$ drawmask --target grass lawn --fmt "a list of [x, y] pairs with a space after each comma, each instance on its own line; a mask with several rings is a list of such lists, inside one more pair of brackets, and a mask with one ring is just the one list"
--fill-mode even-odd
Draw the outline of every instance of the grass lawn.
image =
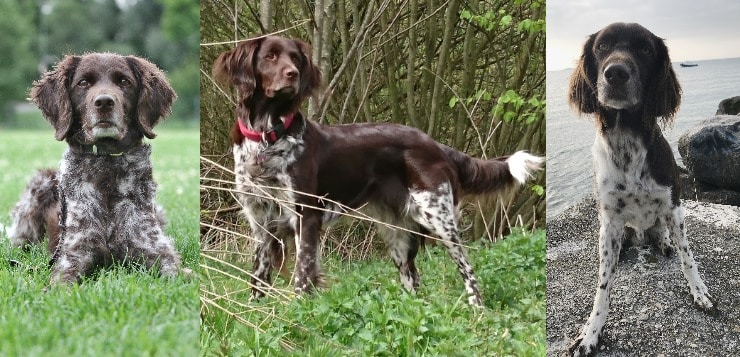
[[344, 262], [332, 255], [324, 257], [323, 266], [329, 287], [308, 298], [292, 298], [290, 283], [279, 277], [275, 285], [285, 291], [285, 297], [271, 296], [254, 303], [248, 302], [248, 259], [242, 256], [220, 252], [205, 252], [202, 284], [203, 316], [201, 342], [203, 355], [251, 356], [545, 356], [545, 231], [540, 230], [533, 233], [516, 233], [493, 244], [476, 243], [468, 250], [478, 278], [485, 308], [477, 309], [467, 305], [462, 280], [453, 261], [441, 247], [432, 247], [420, 252], [416, 260], [421, 276], [421, 286], [417, 295], [409, 294], [401, 287], [396, 269], [386, 255], [367, 260]]
[[[9, 213], [35, 169], [57, 166], [67, 144], [54, 141], [52, 128], [36, 131], [0, 130], [0, 239], [0, 356], [199, 356], [199, 316], [198, 281], [181, 278], [162, 279], [147, 271], [118, 268], [108, 269], [79, 285], [48, 287], [49, 274], [48, 263], [49, 257], [44, 247], [27, 251], [11, 248], [5, 230], [10, 224]], [[199, 158], [198, 131], [159, 127], [157, 139], [152, 140], [154, 173], [158, 186], [158, 201], [165, 208], [168, 221], [167, 234], [174, 238], [184, 264], [194, 270], [198, 269], [199, 253]], [[10, 266], [9, 259], [20, 261], [22, 267]]]

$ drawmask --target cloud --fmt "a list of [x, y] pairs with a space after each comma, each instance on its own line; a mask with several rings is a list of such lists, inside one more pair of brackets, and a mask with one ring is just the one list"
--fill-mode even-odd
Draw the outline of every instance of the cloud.
[[547, 3], [547, 51], [546, 58], [548, 70], [555, 70], [572, 67], [579, 54], [587, 36], [613, 22], [638, 22], [659, 36], [665, 38], [670, 49], [673, 60], [677, 61], [735, 57], [740, 57], [740, 2], [727, 0], [681, 1], [659, 0], [655, 1], [641, 0], [608, 1], [604, 0], [572, 0], [558, 1], [554, 0]]

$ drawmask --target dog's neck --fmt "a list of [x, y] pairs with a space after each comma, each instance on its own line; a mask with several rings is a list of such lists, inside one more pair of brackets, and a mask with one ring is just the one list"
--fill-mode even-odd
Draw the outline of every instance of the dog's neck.
[[294, 113], [290, 113], [281, 117], [277, 120], [273, 117], [265, 119], [267, 123], [268, 130], [260, 131], [253, 130], [249, 128], [242, 118], [237, 118], [237, 127], [242, 136], [248, 140], [270, 144], [275, 142], [281, 138], [290, 128], [294, 119]]
[[143, 145], [143, 141], [140, 137], [139, 139], [131, 142], [124, 142], [112, 139], [104, 139], [98, 140], [92, 143], [83, 143], [76, 141], [68, 140], [68, 144], [71, 150], [74, 152], [82, 154], [87, 154], [99, 156], [121, 156], [126, 154], [134, 149]]
[[600, 132], [604, 134], [614, 131], [624, 131], [649, 138], [661, 133], [659, 126], [657, 124], [657, 118], [646, 116], [642, 107], [635, 110], [627, 110], [607, 109], [599, 110], [596, 114]]
[[266, 97], [263, 92], [259, 92], [240, 101], [236, 109], [237, 118], [231, 133], [232, 141], [239, 146], [245, 138], [251, 141], [261, 141], [270, 144], [285, 135], [295, 134], [304, 128], [303, 118], [298, 110], [300, 105], [300, 98], [290, 95], [281, 95], [274, 97]]
[[301, 101], [293, 95], [279, 95], [271, 98], [266, 96], [260, 92], [242, 100], [237, 109], [237, 115], [249, 129], [262, 132], [267, 131], [271, 128], [281, 123], [281, 118], [291, 115], [297, 112]]

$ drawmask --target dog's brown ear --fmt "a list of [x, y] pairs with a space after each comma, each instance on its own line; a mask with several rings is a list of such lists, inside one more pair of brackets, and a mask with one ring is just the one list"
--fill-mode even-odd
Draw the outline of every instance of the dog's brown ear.
[[647, 92], [645, 108], [645, 115], [652, 117], [661, 117], [661, 121], [663, 125], [670, 125], [673, 121], [673, 117], [677, 111], [680, 105], [682, 91], [671, 63], [667, 47], [662, 39], [656, 37], [655, 46], [655, 55], [658, 62], [658, 69], [655, 73], [656, 79], [650, 83], [653, 83], [653, 88], [648, 88]]
[[137, 122], [142, 132], [146, 137], [151, 139], [157, 136], [152, 129], [162, 120], [172, 113], [171, 108], [173, 102], [176, 98], [176, 94], [171, 87], [164, 74], [156, 65], [146, 60], [133, 56], [126, 56], [127, 63], [136, 76], [139, 83], [139, 94], [137, 106]]
[[39, 80], [34, 82], [30, 92], [30, 100], [38, 106], [47, 120], [51, 123], [55, 130], [55, 138], [60, 141], [65, 139], [71, 127], [73, 118], [72, 106], [69, 92], [73, 76], [80, 61], [81, 57], [69, 55], [63, 58], [52, 71], [48, 72]]
[[310, 45], [305, 42], [298, 40], [294, 40], [296, 46], [300, 49], [303, 58], [300, 70], [301, 77], [300, 81], [299, 96], [304, 97], [309, 97], [322, 87], [322, 75], [320, 69], [315, 65], [311, 59], [311, 50]]
[[256, 85], [253, 64], [253, 59], [256, 52], [262, 42], [261, 38], [241, 42], [232, 50], [221, 53], [214, 63], [213, 68], [214, 79], [221, 84], [236, 86], [240, 101], [251, 97], [254, 92]]
[[581, 56], [573, 73], [570, 78], [569, 97], [569, 102], [572, 107], [582, 113], [593, 113], [597, 107], [597, 95], [595, 86], [597, 78], [597, 70], [592, 48], [597, 34], [592, 34], [584, 45]]

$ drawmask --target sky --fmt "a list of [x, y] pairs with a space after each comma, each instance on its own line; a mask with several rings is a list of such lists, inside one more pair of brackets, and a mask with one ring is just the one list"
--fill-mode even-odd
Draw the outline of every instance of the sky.
[[740, 57], [740, 0], [624, 0], [620, 1], [592, 0], [547, 0], [547, 29], [546, 62], [548, 71], [559, 70], [574, 67], [576, 61], [588, 36], [613, 22], [637, 22], [666, 41], [672, 61], [679, 62]]

